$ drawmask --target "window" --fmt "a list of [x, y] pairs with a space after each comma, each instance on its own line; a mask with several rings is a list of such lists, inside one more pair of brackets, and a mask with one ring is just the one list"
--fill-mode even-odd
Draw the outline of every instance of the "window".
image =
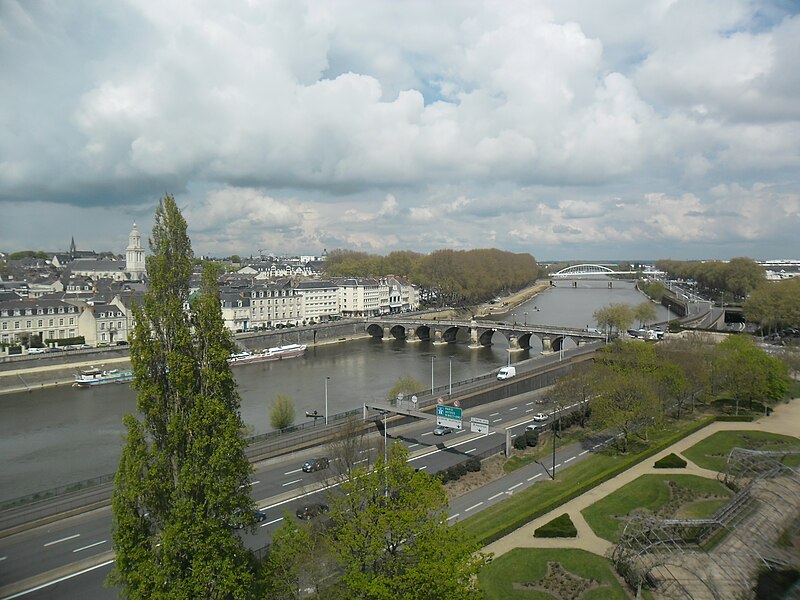
[[43, 325], [43, 320], [39, 319], [37, 322], [37, 325], [40, 329]]
[[118, 324], [118, 329], [122, 329], [122, 321], [119, 321]]
[[8, 323], [4, 321], [2, 324], [2, 328], [3, 330], [7, 330]]
[[26, 328], [29, 329], [30, 329], [32, 325], [32, 321], [28, 320], [26, 322]]
[[101, 335], [101, 341], [106, 341], [106, 335], [107, 334], [103, 333]]
[[69, 320], [69, 325], [74, 325], [74, 317], [70, 317]]
[[48, 326], [52, 327], [54, 324], [54, 319], [50, 318], [49, 320], [48, 318]]
[[103, 330], [105, 329], [105, 322], [101, 322], [100, 325], [100, 329]]
[[64, 320], [65, 319], [61, 318], [59, 320], [59, 326], [63, 326], [64, 324]]
[[20, 327], [20, 323], [19, 321], [15, 321], [14, 326], [15, 329], [19, 329]]

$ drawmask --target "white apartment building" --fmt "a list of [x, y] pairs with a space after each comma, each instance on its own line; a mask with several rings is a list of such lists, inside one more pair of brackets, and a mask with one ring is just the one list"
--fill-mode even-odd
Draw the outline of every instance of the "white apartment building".
[[339, 299], [341, 315], [345, 317], [358, 317], [377, 316], [381, 314], [381, 299], [380, 284], [377, 280], [370, 278], [343, 278], [334, 280], [339, 290]]
[[80, 335], [78, 326], [79, 314], [78, 308], [60, 300], [52, 299], [39, 298], [35, 299], [8, 300], [0, 302], [0, 341], [7, 344], [20, 342], [22, 334], [33, 335], [39, 335], [42, 341], [70, 338]]
[[102, 344], [114, 344], [118, 342], [128, 342], [132, 327], [132, 321], [129, 309], [118, 296], [114, 296], [112, 300], [108, 301], [103, 298], [94, 297], [83, 299], [67, 300], [71, 304], [77, 306], [81, 312], [79, 322], [79, 335], [84, 337], [85, 343], [93, 345]]
[[331, 281], [321, 280], [306, 280], [298, 283], [295, 287], [296, 292], [302, 297], [303, 314], [305, 319], [309, 322], [319, 323], [340, 315], [338, 286]]
[[250, 295], [250, 322], [246, 330], [271, 327], [290, 324], [295, 325], [301, 324], [304, 318], [303, 307], [303, 296], [287, 282], [267, 283], [251, 287], [248, 291]]

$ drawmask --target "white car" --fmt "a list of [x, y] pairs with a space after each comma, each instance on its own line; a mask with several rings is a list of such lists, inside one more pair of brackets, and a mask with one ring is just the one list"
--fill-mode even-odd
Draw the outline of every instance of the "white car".
[[33, 347], [28, 349], [28, 354], [38, 354], [45, 353], [47, 352], [47, 348], [39, 348]]
[[533, 420], [536, 422], [543, 422], [548, 420], [550, 416], [544, 413], [538, 413], [534, 415], [533, 416]]

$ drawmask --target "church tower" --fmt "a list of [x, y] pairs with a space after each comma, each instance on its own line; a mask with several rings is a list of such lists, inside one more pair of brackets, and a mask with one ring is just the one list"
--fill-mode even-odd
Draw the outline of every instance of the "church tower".
[[130, 278], [136, 280], [141, 280], [146, 275], [146, 271], [144, 250], [141, 243], [141, 236], [135, 223], [129, 235], [129, 243], [126, 252], [126, 271], [130, 274]]

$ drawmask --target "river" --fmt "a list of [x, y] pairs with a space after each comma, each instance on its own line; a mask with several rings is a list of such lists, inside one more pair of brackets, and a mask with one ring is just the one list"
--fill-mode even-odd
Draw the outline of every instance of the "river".
[[[495, 334], [491, 348], [471, 349], [464, 343], [437, 345], [427, 342], [408, 343], [404, 341], [364, 339], [309, 348], [304, 357], [275, 362], [239, 366], [234, 371], [242, 401], [242, 415], [251, 435], [270, 431], [269, 406], [278, 393], [288, 394], [295, 402], [297, 424], [306, 421], [305, 412], [315, 410], [324, 415], [326, 377], [329, 415], [360, 407], [365, 400], [383, 398], [400, 376], [411, 375], [427, 388], [432, 384], [439, 387], [457, 381], [480, 375], [507, 364], [507, 340], [500, 334]], [[0, 502], [10, 499], [110, 473], [116, 469], [123, 438], [122, 415], [135, 411], [135, 391], [128, 385], [108, 385], [85, 389], [60, 387], [0, 397]], [[610, 290], [605, 281], [577, 280], [577, 288], [564, 281], [506, 314], [491, 317], [496, 320], [534, 323], [582, 328], [595, 326], [592, 314], [597, 308], [613, 303], [639, 304], [646, 299], [630, 282], [614, 281]], [[512, 361], [520, 361], [538, 355], [541, 346], [513, 354]], [[659, 320], [668, 320], [667, 310], [658, 305]]]

